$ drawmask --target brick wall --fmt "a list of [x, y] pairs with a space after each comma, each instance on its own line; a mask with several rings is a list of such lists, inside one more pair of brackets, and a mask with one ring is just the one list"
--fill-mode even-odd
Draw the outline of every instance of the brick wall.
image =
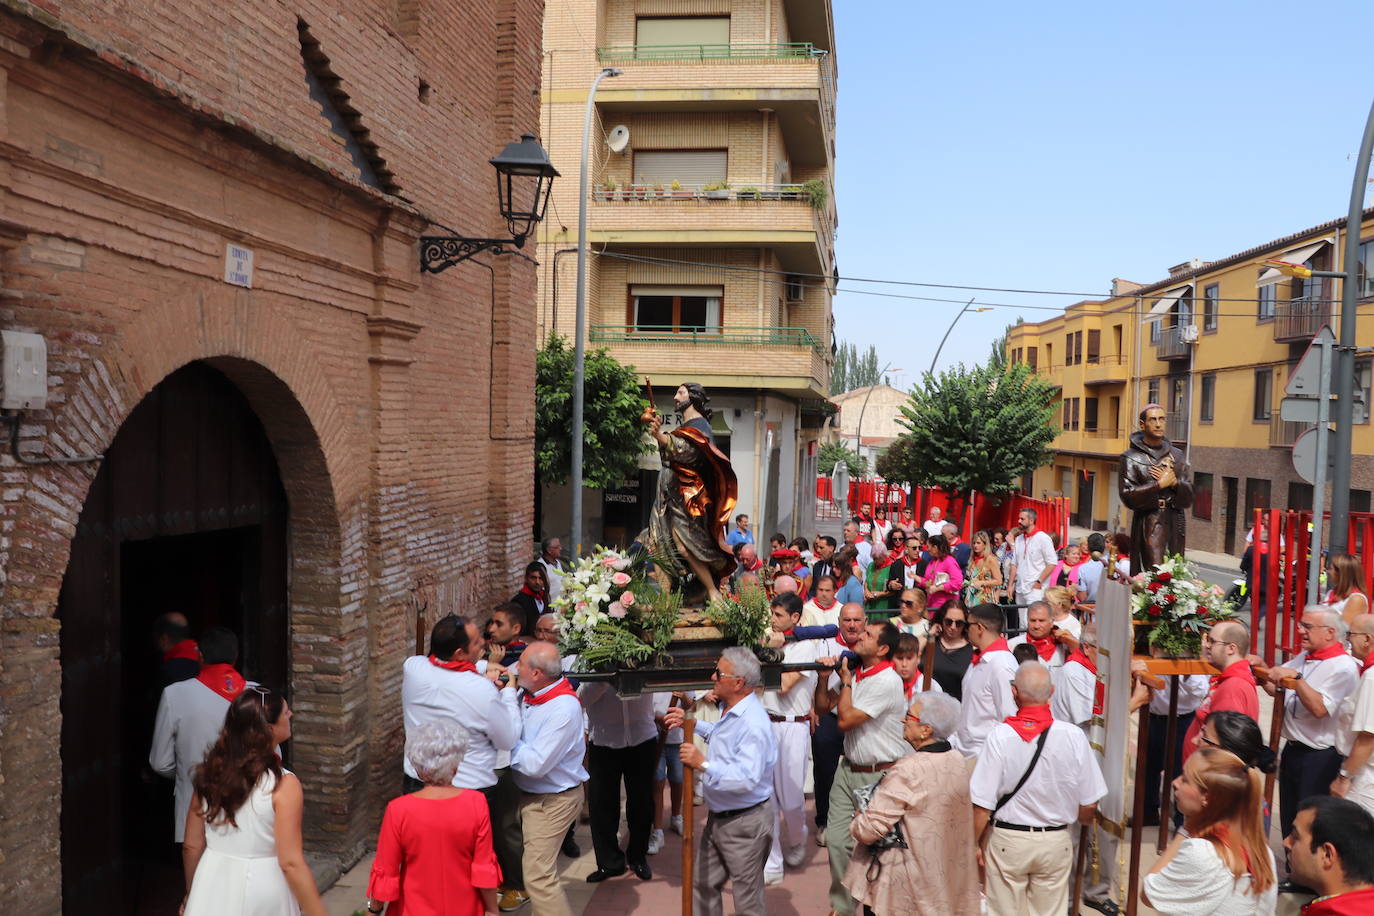
[[[335, 0], [282, 7], [249, 0], [47, 3], [0, 0], [0, 215], [17, 225], [0, 234], [0, 326], [43, 332], [49, 344], [50, 405], [25, 419], [25, 450], [72, 454], [103, 451], [132, 407], [167, 374], [189, 361], [208, 359], [242, 389], [268, 430], [291, 506], [291, 689], [297, 714], [293, 759], [307, 791], [307, 847], [337, 867], [350, 864], [372, 840], [382, 804], [395, 788], [400, 749], [399, 666], [422, 629], [447, 610], [478, 610], [513, 591], [531, 549], [533, 265], [517, 258], [420, 277], [416, 242], [430, 217], [477, 236], [501, 233], [488, 159], [520, 131], [538, 129], [540, 0], [417, 3]], [[60, 628], [53, 616], [75, 524], [96, 466], [19, 467], [6, 455], [0, 471], [0, 901], [35, 913], [60, 910]], [[297, 15], [308, 24], [405, 200], [363, 186], [343, 145], [309, 97], [298, 42]], [[222, 282], [226, 242], [255, 250], [252, 290]]]

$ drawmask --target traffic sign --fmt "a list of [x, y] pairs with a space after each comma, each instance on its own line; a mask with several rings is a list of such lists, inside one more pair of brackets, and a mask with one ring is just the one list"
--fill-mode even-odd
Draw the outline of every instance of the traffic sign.
[[1288, 396], [1317, 398], [1319, 393], [1322, 370], [1322, 350], [1335, 344], [1335, 336], [1330, 325], [1323, 325], [1314, 336], [1313, 340], [1292, 372], [1285, 388], [1285, 392]]
[[[1313, 427], [1302, 433], [1292, 445], [1292, 464], [1297, 474], [1310, 484], [1315, 484], [1317, 479], [1319, 442], [1318, 435], [1319, 427]], [[1334, 466], [1335, 450], [1335, 432], [1328, 427], [1325, 431], [1327, 438], [1325, 453], [1327, 467], [1325, 476], [1329, 480]]]
[[1280, 409], [1280, 417], [1282, 421], [1315, 424], [1318, 420], [1319, 399], [1315, 397], [1286, 397], [1281, 400]]

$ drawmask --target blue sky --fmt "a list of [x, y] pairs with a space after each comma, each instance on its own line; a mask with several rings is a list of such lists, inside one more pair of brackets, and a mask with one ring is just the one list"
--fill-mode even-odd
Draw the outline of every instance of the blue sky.
[[[1361, 132], [1374, 92], [1374, 3], [1178, 2], [970, 2], [950, 4], [880, 0], [835, 0], [839, 74], [837, 188], [840, 222], [837, 255], [841, 276], [1106, 293], [1114, 276], [1147, 283], [1165, 278], [1168, 267], [1193, 257], [1212, 260], [1345, 214]], [[834, 302], [838, 338], [878, 348], [879, 359], [903, 370], [892, 382], [908, 388], [930, 364], [937, 343], [961, 304], [886, 299], [841, 292]], [[1031, 322], [1055, 313], [1000, 308], [962, 317], [938, 364], [982, 361], [993, 338], [1019, 315]], [[1063, 307], [1077, 298], [966, 292], [982, 301]], [[961, 291], [879, 287], [843, 281], [841, 287], [959, 299]]]

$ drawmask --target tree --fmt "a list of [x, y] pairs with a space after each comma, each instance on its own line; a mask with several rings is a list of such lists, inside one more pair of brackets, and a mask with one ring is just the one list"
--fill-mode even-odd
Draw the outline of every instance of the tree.
[[828, 475], [832, 473], [837, 463], [843, 461], [846, 465], [851, 478], [861, 477], [867, 473], [867, 460], [859, 455], [841, 441], [832, 441], [821, 446], [817, 453], [819, 471], [823, 474]]
[[881, 375], [876, 347], [871, 346], [861, 355], [853, 343], [841, 342], [837, 348], [835, 360], [831, 375], [830, 395], [836, 395], [859, 388], [880, 384], [884, 381]]
[[1049, 445], [1060, 431], [1055, 423], [1057, 389], [1023, 363], [1000, 368], [990, 363], [967, 370], [962, 364], [937, 376], [927, 372], [901, 411], [905, 445], [891, 461], [898, 466], [888, 468], [897, 480], [917, 486], [936, 486], [952, 496], [961, 497], [973, 489], [993, 498], [1016, 490], [1013, 481], [1050, 461]]
[[[604, 489], [618, 487], [637, 474], [639, 456], [649, 451], [640, 417], [647, 403], [639, 387], [634, 367], [621, 365], [602, 348], [585, 354], [585, 379], [583, 477], [585, 486]], [[571, 472], [571, 419], [573, 394], [574, 354], [563, 337], [553, 333], [536, 356], [536, 473], [540, 481], [547, 484], [566, 484]]]
[[875, 473], [889, 483], [911, 485], [909, 477], [917, 463], [918, 456], [911, 454], [911, 439], [906, 436], [900, 436], [879, 455], [875, 462]]

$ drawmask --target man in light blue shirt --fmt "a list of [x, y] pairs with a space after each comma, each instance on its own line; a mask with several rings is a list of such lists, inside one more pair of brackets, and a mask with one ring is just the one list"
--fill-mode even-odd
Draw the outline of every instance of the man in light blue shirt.
[[[764, 912], [764, 867], [771, 845], [774, 817], [771, 794], [778, 749], [767, 713], [754, 692], [761, 684], [760, 664], [751, 650], [735, 646], [724, 651], [713, 673], [715, 697], [724, 703], [725, 711], [719, 722], [698, 722], [697, 733], [709, 743], [709, 758], [690, 742], [683, 743], [680, 754], [683, 764], [699, 771], [708, 817], [701, 836], [693, 881], [694, 911], [701, 916], [723, 916], [723, 888], [727, 881], [732, 882], [736, 916], [761, 916]], [[681, 726], [685, 712], [672, 708], [664, 716], [666, 728]]]
[[739, 544], [755, 544], [755, 539], [750, 529], [750, 520], [748, 515], [742, 513], [736, 517], [736, 528], [727, 535], [726, 542], [728, 546], [733, 547]]

